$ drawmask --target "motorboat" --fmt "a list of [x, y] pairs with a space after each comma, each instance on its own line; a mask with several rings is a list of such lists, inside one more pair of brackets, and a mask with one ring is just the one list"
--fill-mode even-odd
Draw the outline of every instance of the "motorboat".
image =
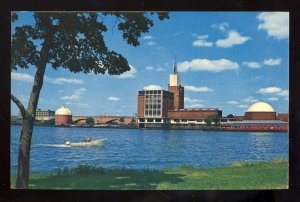
[[70, 141], [68, 141], [64, 144], [67, 146], [74, 147], [84, 147], [88, 146], [86, 147], [91, 146], [100, 146], [104, 144], [107, 139], [105, 138], [106, 139], [94, 140], [93, 140], [89, 142], [80, 142], [74, 143]]

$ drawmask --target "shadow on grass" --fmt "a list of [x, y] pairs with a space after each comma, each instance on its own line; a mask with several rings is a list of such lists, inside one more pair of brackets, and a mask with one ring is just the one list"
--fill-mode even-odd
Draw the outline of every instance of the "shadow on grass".
[[110, 190], [150, 190], [157, 189], [158, 185], [162, 186], [184, 182], [182, 178], [186, 175], [178, 174], [172, 174], [165, 171], [157, 170], [142, 170], [142, 171], [127, 169], [107, 169], [99, 167], [83, 166], [80, 165], [75, 168], [68, 170], [69, 169], [58, 170], [52, 173], [44, 174], [32, 174], [30, 181], [30, 188], [45, 189], [67, 189]]

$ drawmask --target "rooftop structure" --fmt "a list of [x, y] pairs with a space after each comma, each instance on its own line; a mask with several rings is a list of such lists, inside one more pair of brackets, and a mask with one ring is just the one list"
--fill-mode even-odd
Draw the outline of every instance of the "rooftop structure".
[[61, 106], [60, 108], [56, 110], [55, 115], [72, 115], [72, 114], [71, 110], [65, 107], [66, 106]]
[[247, 112], [275, 112], [275, 111], [272, 106], [267, 103], [263, 102], [258, 102], [252, 105], [248, 108]]

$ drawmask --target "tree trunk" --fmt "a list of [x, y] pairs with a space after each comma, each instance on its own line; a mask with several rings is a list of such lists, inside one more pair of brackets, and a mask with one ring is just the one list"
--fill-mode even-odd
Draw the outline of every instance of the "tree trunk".
[[21, 133], [19, 148], [18, 165], [17, 179], [16, 182], [16, 188], [28, 188], [29, 180], [29, 172], [30, 152], [30, 148], [32, 135], [33, 127], [33, 121], [29, 119], [28, 118], [23, 118], [23, 121]]
[[23, 189], [28, 188], [29, 181], [30, 161], [30, 152], [31, 142], [36, 110], [38, 103], [40, 92], [42, 88], [44, 75], [48, 58], [48, 54], [50, 45], [49, 40], [45, 40], [45, 42], [42, 47], [41, 51], [40, 62], [37, 68], [37, 72], [36, 72], [32, 89], [25, 117], [23, 115], [23, 121], [20, 139], [19, 146], [18, 167], [16, 183], [16, 188], [20, 188]]

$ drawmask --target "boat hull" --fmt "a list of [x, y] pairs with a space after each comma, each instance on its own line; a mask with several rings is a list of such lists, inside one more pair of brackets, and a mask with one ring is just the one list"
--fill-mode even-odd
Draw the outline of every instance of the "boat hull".
[[68, 146], [73, 147], [86, 147], [99, 146], [103, 145], [105, 143], [106, 139], [102, 139], [104, 140], [94, 140], [90, 142], [84, 142], [72, 143], [68, 144]]

